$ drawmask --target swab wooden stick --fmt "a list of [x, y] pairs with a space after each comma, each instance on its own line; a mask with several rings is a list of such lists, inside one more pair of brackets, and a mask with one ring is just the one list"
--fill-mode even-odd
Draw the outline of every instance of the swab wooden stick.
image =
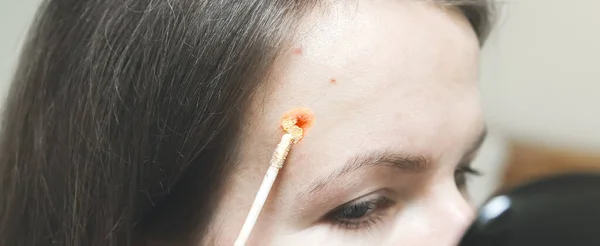
[[283, 166], [291, 148], [291, 146], [301, 140], [304, 135], [305, 129], [309, 128], [314, 123], [314, 117], [311, 111], [306, 108], [298, 108], [288, 112], [283, 116], [281, 126], [284, 133], [271, 158], [269, 168], [265, 175], [241, 230], [234, 244], [236, 246], [245, 246], [246, 243], [257, 221], [261, 211], [267, 199], [274, 182], [276, 179], [279, 171]]

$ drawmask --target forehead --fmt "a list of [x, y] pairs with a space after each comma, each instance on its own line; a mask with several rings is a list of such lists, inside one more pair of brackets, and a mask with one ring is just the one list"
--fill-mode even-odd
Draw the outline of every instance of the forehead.
[[[430, 155], [438, 155], [448, 149], [461, 145], [467, 146], [471, 140], [465, 136], [476, 136], [482, 127], [477, 87], [478, 42], [467, 21], [458, 14], [433, 5], [416, 1], [358, 1], [351, 5], [334, 5], [307, 18], [297, 40], [273, 69], [269, 92], [255, 100], [252, 134], [248, 134], [246, 141], [253, 144], [250, 148], [265, 148], [262, 158], [270, 155], [270, 151], [281, 135], [277, 130], [280, 116], [291, 108], [302, 106], [311, 108], [315, 114], [315, 124], [295, 148], [292, 160], [301, 162], [306, 159], [321, 162], [328, 162], [371, 149], [402, 149]], [[262, 151], [251, 151], [256, 155]]]

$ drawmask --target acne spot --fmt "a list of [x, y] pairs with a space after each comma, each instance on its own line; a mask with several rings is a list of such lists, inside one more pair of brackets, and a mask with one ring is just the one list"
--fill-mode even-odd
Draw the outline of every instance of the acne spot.
[[302, 47], [298, 47], [294, 49], [293, 52], [294, 54], [298, 55], [302, 55], [303, 53], [303, 49]]
[[337, 83], [337, 79], [335, 78], [330, 78], [329, 82], [332, 84], [336, 84]]
[[314, 121], [315, 118], [313, 113], [310, 109], [302, 107], [299, 108], [296, 108], [285, 113], [282, 118], [282, 122], [288, 121], [290, 120], [295, 123], [293, 124], [305, 130], [309, 128], [313, 125]]

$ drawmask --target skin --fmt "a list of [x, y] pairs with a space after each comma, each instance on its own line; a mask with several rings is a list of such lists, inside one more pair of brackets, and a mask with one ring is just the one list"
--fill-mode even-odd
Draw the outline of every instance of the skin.
[[[232, 245], [242, 225], [267, 168], [272, 152], [282, 135], [279, 129], [280, 117], [288, 110], [301, 106], [312, 109], [315, 116], [314, 126], [307, 131], [303, 140], [295, 145], [273, 188], [247, 245], [439, 245], [454, 245], [472, 218], [472, 208], [455, 181], [455, 171], [475, 154], [484, 127], [477, 84], [479, 48], [477, 38], [466, 19], [454, 10], [442, 8], [434, 4], [415, 1], [387, 1], [358, 0], [355, 4], [342, 3], [329, 5], [306, 18], [296, 42], [276, 64], [271, 74], [268, 91], [256, 96], [239, 147], [240, 152], [238, 168], [228, 180], [208, 234], [221, 245]], [[355, 200], [368, 201], [383, 197], [387, 198], [386, 204], [372, 209], [359, 225], [347, 226], [330, 219], [329, 214], [337, 208]], [[358, 161], [382, 153], [388, 155], [360, 166]], [[413, 160], [407, 164], [403, 157]]]

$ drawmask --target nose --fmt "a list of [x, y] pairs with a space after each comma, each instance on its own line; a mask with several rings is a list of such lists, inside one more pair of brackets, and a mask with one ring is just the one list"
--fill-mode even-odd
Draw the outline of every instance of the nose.
[[438, 201], [433, 201], [430, 206], [432, 210], [432, 215], [437, 215], [437, 218], [431, 218], [433, 222], [438, 221], [437, 232], [440, 240], [438, 245], [457, 245], [462, 235], [474, 218], [474, 208], [462, 192], [461, 193], [454, 184], [452, 189], [445, 189], [445, 191], [441, 191], [434, 199], [438, 199]]
[[402, 220], [407, 223], [395, 233], [388, 245], [436, 246], [456, 246], [474, 217], [474, 209], [462, 193], [457, 189], [455, 184], [451, 182], [451, 185], [439, 185], [425, 194], [402, 215]]
[[452, 246], [457, 245], [461, 237], [474, 218], [474, 208], [465, 196], [456, 187], [454, 184], [439, 188], [439, 189], [431, 194], [425, 201], [427, 203], [424, 207], [423, 215], [428, 219], [431, 230], [429, 231], [430, 243], [425, 245], [448, 246]]
[[448, 219], [448, 223], [453, 226], [456, 230], [448, 230], [448, 236], [449, 245], [457, 245], [461, 237], [467, 229], [467, 228], [474, 219], [474, 208], [471, 203], [467, 200], [463, 194], [459, 192], [455, 192], [447, 209], [443, 210], [443, 213], [447, 214]]

